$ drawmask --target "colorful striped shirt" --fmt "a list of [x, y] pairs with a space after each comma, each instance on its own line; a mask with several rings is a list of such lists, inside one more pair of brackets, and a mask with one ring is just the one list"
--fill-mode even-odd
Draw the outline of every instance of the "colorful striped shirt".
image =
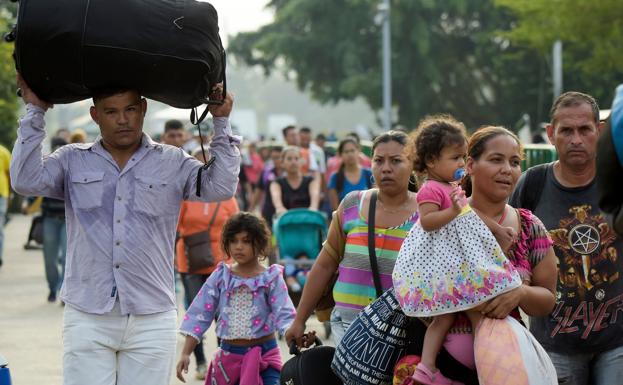
[[[373, 301], [376, 297], [376, 291], [373, 276], [371, 269], [368, 248], [368, 223], [363, 217], [361, 207], [366, 191], [355, 191], [348, 194], [342, 202], [343, 210], [340, 220], [345, 236], [345, 247], [343, 259], [339, 266], [339, 275], [334, 287], [333, 296], [336, 304], [335, 308], [339, 313], [343, 322], [350, 323], [362, 309]], [[419, 217], [415, 211], [404, 223], [397, 227], [383, 228], [376, 226], [375, 231], [375, 248], [381, 282], [384, 291], [392, 286], [392, 273], [397, 256], [403, 241]]]

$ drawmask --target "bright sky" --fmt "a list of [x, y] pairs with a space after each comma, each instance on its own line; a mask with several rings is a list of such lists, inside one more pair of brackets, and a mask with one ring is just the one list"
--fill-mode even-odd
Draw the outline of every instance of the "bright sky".
[[261, 26], [270, 22], [273, 18], [272, 12], [264, 9], [269, 0], [208, 0], [217, 10], [219, 17], [219, 25], [221, 33], [221, 37], [226, 45], [227, 36], [232, 36], [243, 31], [252, 31], [257, 29]]

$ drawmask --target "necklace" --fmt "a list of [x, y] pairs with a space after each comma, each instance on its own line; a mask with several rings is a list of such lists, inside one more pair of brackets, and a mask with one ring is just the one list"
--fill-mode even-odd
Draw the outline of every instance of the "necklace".
[[407, 208], [411, 200], [411, 194], [409, 191], [406, 201], [400, 205], [397, 209], [387, 209], [381, 200], [380, 197], [377, 197], [377, 201], [382, 209], [386, 212], [391, 214], [395, 214]]
[[[500, 217], [496, 222], [500, 225], [502, 224], [507, 215], [507, 207], [505, 206]], [[473, 209], [482, 215], [485, 215], [479, 210], [481, 209], [477, 209], [473, 206], [471, 206], [472, 208]], [[470, 197], [467, 202], [471, 205], [472, 203], [472, 201]], [[493, 221], [495, 221], [494, 217], [490, 216], [487, 216]]]

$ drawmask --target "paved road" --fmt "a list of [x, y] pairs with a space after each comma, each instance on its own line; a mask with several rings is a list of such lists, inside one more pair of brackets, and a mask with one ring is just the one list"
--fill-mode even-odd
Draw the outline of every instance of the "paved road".
[[[0, 352], [9, 362], [13, 383], [17, 385], [62, 385], [62, 346], [61, 329], [63, 308], [59, 303], [51, 304], [47, 302], [48, 291], [44, 275], [43, 259], [41, 250], [24, 250], [23, 245], [27, 239], [31, 217], [15, 215], [5, 228], [4, 264], [0, 269]], [[212, 328], [207, 334], [205, 350], [208, 358], [215, 349], [216, 341]], [[190, 379], [189, 384], [198, 385], [204, 383], [194, 379], [194, 362], [189, 371]], [[307, 322], [323, 336], [321, 325], [315, 319]], [[283, 359], [289, 358], [284, 341], [279, 341]], [[170, 385], [182, 384], [172, 374]], [[183, 339], [180, 335], [178, 353]]]

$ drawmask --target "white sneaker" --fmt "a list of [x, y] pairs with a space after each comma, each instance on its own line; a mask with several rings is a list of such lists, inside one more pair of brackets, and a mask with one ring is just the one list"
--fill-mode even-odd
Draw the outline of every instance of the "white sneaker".
[[196, 377], [197, 380], [205, 380], [207, 372], [207, 368], [205, 363], [197, 366]]

